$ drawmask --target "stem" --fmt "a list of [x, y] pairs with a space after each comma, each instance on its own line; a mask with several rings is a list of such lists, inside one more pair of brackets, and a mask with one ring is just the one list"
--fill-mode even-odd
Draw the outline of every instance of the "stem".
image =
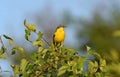
[[[12, 61], [10, 60], [10, 56], [8, 52], [6, 51], [8, 50], [5, 50], [6, 53], [8, 57], [8, 59], [11, 65], [12, 65]], [[2, 45], [3, 48], [6, 49], [4, 44], [0, 35], [0, 41]]]
[[43, 41], [45, 41], [48, 46], [50, 46], [49, 42], [44, 38], [43, 39], [42, 37]]
[[[42, 40], [49, 46], [50, 46], [49, 42], [44, 38], [42, 36]], [[34, 33], [39, 34], [37, 32]]]

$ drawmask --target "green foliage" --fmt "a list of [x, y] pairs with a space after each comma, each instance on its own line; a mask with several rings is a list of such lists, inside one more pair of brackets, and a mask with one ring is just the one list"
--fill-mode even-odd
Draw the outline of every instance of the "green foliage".
[[117, 30], [113, 32], [113, 36], [116, 37], [120, 37], [120, 30]]
[[12, 41], [14, 40], [6, 35], [2, 35], [7, 39], [8, 39], [10, 44], [12, 45], [14, 41]]
[[[80, 46], [76, 46], [74, 47], [79, 47], [80, 50], [84, 51], [86, 50], [85, 46], [88, 45], [93, 49], [94, 49], [94, 52], [88, 52], [87, 55], [95, 54], [93, 55], [97, 56], [95, 57], [102, 61], [103, 60], [103, 65], [106, 64], [107, 64], [107, 72], [110, 76], [108, 77], [120, 77], [120, 71], [116, 68], [120, 68], [119, 63], [120, 65], [120, 13], [119, 6], [113, 6], [112, 8], [108, 10], [109, 9], [104, 10], [104, 12], [98, 9], [97, 11], [95, 10], [91, 18], [92, 19], [84, 19], [78, 18], [69, 13], [65, 13], [64, 23], [75, 26], [77, 26], [75, 30], [79, 30], [75, 33], [78, 33], [78, 37], [77, 38], [79, 42], [80, 40], [80, 44], [77, 44]], [[100, 73], [96, 73], [96, 76], [99, 77], [105, 77]], [[89, 64], [93, 65], [99, 66], [99, 63], [94, 62]], [[103, 70], [101, 66], [100, 68], [96, 67], [99, 69]], [[82, 27], [78, 26], [81, 25]], [[101, 59], [102, 58], [103, 58], [105, 59]], [[82, 43], [81, 41], [82, 39]], [[88, 48], [89, 50], [89, 47]]]
[[[91, 49], [91, 48], [87, 46], [87, 55], [85, 56], [80, 56], [76, 53], [79, 53], [73, 49], [66, 47], [62, 46], [61, 48], [57, 48], [57, 49], [51, 44], [48, 48], [44, 48], [44, 44], [42, 38], [43, 34], [41, 32], [37, 32], [36, 30], [36, 26], [31, 24], [27, 24], [25, 19], [24, 24], [26, 28], [25, 33], [25, 39], [31, 43], [31, 45], [36, 46], [37, 48], [36, 52], [34, 52], [30, 55], [30, 59], [29, 60], [24, 57], [21, 61], [19, 65], [18, 65], [11, 63], [11, 66], [13, 70], [14, 74], [13, 76], [15, 77], [19, 76], [26, 77], [103, 77], [112, 75], [113, 74], [108, 74], [107, 71], [113, 70], [115, 69], [111, 69], [107, 68], [106, 64], [106, 60], [103, 58], [96, 52], [92, 50]], [[23, 54], [24, 55], [25, 53], [24, 48], [20, 46], [13, 46], [11, 52], [11, 56], [16, 54], [14, 53], [17, 51]], [[0, 58], [5, 58], [4, 55], [5, 51], [7, 54], [7, 51], [1, 38], [0, 39], [2, 46], [0, 50]], [[31, 41], [29, 37], [30, 37], [31, 32], [35, 33], [38, 37], [33, 41]], [[3, 35], [5, 38], [11, 41], [13, 41], [11, 38], [5, 35]], [[84, 67], [88, 67], [86, 71], [84, 68]], [[93, 56], [94, 56], [92, 59], [88, 57]], [[88, 62], [88, 64], [86, 65], [83, 63]]]
[[25, 32], [25, 39], [28, 41], [30, 41], [30, 31], [26, 29]]
[[14, 46], [12, 49], [12, 53], [10, 54], [14, 55], [16, 51], [19, 51], [20, 53], [24, 53], [24, 49], [20, 46]]
[[32, 24], [27, 24], [26, 22], [26, 18], [24, 21], [24, 25], [27, 29], [27, 30], [35, 32], [36, 30], [36, 25]]
[[[116, 63], [120, 62], [120, 46], [119, 48], [120, 44], [120, 25], [119, 27], [120, 23], [120, 13], [119, 8], [117, 11], [113, 10], [108, 13], [108, 17], [110, 17], [110, 19], [108, 19], [102, 16], [101, 13], [95, 13], [93, 16], [92, 20], [86, 21], [88, 20], [81, 21], [81, 24], [84, 26], [82, 30], [78, 30], [81, 31], [77, 33], [79, 33], [78, 36], [80, 38], [88, 40], [84, 43], [85, 45], [83, 45], [84, 47], [87, 43], [87, 45], [89, 45], [96, 50], [98, 50], [95, 52], [97, 52], [106, 59], [107, 62], [111, 64], [112, 62]], [[87, 37], [89, 38], [86, 38]]]

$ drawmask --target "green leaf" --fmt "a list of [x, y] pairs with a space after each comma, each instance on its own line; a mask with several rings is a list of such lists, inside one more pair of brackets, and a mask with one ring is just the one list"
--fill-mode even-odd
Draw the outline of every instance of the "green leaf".
[[70, 66], [65, 65], [59, 68], [57, 76], [59, 76], [65, 73], [69, 67]]
[[89, 49], [92, 49], [88, 46], [86, 46], [87, 50], [87, 56], [90, 56], [93, 52], [93, 51]]
[[6, 50], [7, 49], [2, 46], [0, 50], [0, 58], [5, 59], [6, 59], [6, 56], [2, 55], [5, 53]]
[[29, 41], [30, 41], [30, 32], [27, 28], [25, 31], [25, 39]]
[[98, 64], [95, 60], [95, 62], [89, 62], [88, 64], [88, 68], [89, 72], [93, 73], [92, 74], [96, 72], [98, 69]]
[[1, 54], [0, 55], [0, 59], [6, 59], [6, 56], [5, 56]]
[[26, 67], [28, 63], [29, 62], [25, 59], [22, 59], [21, 61], [20, 70], [23, 72], [21, 73], [25, 72]]
[[33, 46], [43, 46], [43, 42], [41, 41], [37, 41], [37, 40], [33, 42]]
[[74, 75], [70, 75], [69, 77], [76, 77]]
[[88, 52], [91, 48], [89, 46], [86, 46]]
[[79, 57], [79, 59], [77, 61], [77, 68], [81, 70], [79, 71], [83, 71], [84, 63], [86, 61], [86, 57]]
[[15, 65], [11, 65], [12, 69], [13, 67], [14, 74], [20, 74], [19, 66]]
[[14, 41], [12, 41], [14, 40], [6, 35], [3, 35], [5, 38], [9, 40], [10, 45], [12, 45]]
[[92, 53], [97, 59], [101, 59], [100, 53], [99, 55], [97, 52], [92, 52]]
[[43, 48], [44, 47], [38, 47], [38, 52], [42, 52]]
[[102, 74], [98, 72], [95, 74], [95, 77], [104, 77], [106, 76], [102, 76]]
[[42, 58], [46, 58], [45, 57], [48, 50], [46, 49], [45, 49], [41, 52], [42, 54]]
[[100, 70], [103, 71], [104, 71], [106, 65], [106, 61], [104, 59], [100, 59]]
[[2, 46], [1, 49], [0, 54], [4, 54], [6, 52], [6, 48]]
[[36, 61], [38, 57], [39, 56], [35, 53], [34, 53], [29, 57], [33, 60]]
[[16, 53], [15, 50], [16, 49], [12, 49], [11, 55], [14, 55]]
[[93, 55], [98, 59], [102, 59], [101, 58], [100, 54], [99, 54], [96, 52], [92, 50], [88, 51], [87, 54], [88, 56]]
[[26, 69], [28, 74], [29, 72], [29, 74], [33, 71], [34, 65], [30, 63], [29, 63], [28, 62]]
[[24, 26], [29, 30], [35, 32], [36, 30], [36, 25], [32, 24], [28, 24], [27, 25], [26, 20], [24, 20]]
[[69, 67], [70, 67], [72, 68], [67, 70], [70, 71], [71, 71], [75, 74], [77, 74], [77, 62], [75, 61], [69, 61], [68, 63]]
[[76, 66], [77, 63], [74, 61], [68, 61], [68, 65], [71, 66]]
[[63, 48], [61, 52], [65, 54], [67, 54], [66, 59], [69, 60], [74, 54], [75, 56], [76, 51], [70, 48], [66, 48], [65, 51]]
[[11, 52], [12, 55], [15, 54], [15, 51], [19, 51], [21, 53], [25, 52], [24, 51], [24, 49], [20, 46], [14, 46], [12, 49], [12, 54]]
[[40, 41], [43, 35], [39, 30], [38, 35], [37, 42], [39, 39]]
[[49, 50], [47, 49], [45, 49], [41, 52], [44, 53], [45, 53]]

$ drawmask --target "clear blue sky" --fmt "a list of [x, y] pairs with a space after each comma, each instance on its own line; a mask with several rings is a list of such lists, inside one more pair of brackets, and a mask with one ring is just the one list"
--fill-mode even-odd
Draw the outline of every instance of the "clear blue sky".
[[[5, 34], [10, 35], [8, 36], [14, 37], [16, 37], [12, 39], [22, 39], [20, 38], [24, 36], [24, 29], [23, 22], [26, 17], [27, 19], [27, 20], [32, 18], [31, 16], [35, 14], [37, 12], [42, 10], [47, 6], [51, 6], [54, 11], [52, 12], [58, 12], [62, 13], [64, 11], [69, 9], [71, 13], [77, 17], [77, 16], [81, 17], [90, 18], [91, 16], [92, 11], [95, 9], [98, 4], [103, 3], [106, 1], [96, 0], [89, 0], [91, 1], [85, 0], [3, 0], [1, 1], [0, 2], [0, 35]], [[74, 36], [75, 35], [71, 35], [70, 36], [69, 31], [75, 31], [69, 28], [71, 30], [67, 31], [69, 36], [70, 37]], [[70, 40], [74, 38], [71, 38], [66, 37], [67, 40]], [[31, 23], [33, 23], [32, 21]]]
[[[40, 10], [45, 9], [43, 8], [47, 5], [53, 6], [51, 7], [55, 10], [53, 11], [61, 12], [65, 10], [66, 9], [70, 9], [70, 10], [73, 15], [87, 18], [90, 18], [93, 10], [94, 10], [99, 3], [105, 3], [107, 6], [107, 0], [106, 1], [104, 0], [1, 0], [0, 3], [0, 35], [5, 34], [6, 34], [13, 37], [13, 36], [17, 38], [23, 37], [24, 35], [24, 29], [23, 22], [25, 18], [29, 18], [29, 16], [33, 15], [31, 14], [39, 11], [37, 10]], [[5, 62], [1, 62], [3, 60], [0, 60], [0, 66], [2, 67], [2, 70], [7, 70], [7, 68], [11, 68], [10, 67], [6, 61]], [[73, 30], [69, 28], [71, 31], [75, 31]], [[69, 35], [69, 31], [67, 31], [68, 33]], [[71, 34], [70, 36], [72, 36]]]
[[51, 5], [55, 11], [61, 12], [62, 11], [65, 9], [70, 9], [73, 14], [77, 16], [89, 17], [91, 12], [91, 10], [93, 10], [96, 5], [97, 4], [99, 4], [97, 3], [102, 1], [98, 0], [90, 0], [92, 1], [84, 0], [74, 0], [76, 1], [70, 0], [72, 1], [66, 0], [58, 0], [60, 1], [56, 0], [4, 0], [0, 1], [0, 34], [8, 34], [12, 36], [14, 35], [20, 37], [21, 37], [21, 34], [22, 36], [24, 32], [23, 31], [24, 29], [23, 24], [23, 20], [29, 16], [29, 15], [26, 14], [31, 14], [37, 12], [37, 11], [42, 9], [47, 5]]

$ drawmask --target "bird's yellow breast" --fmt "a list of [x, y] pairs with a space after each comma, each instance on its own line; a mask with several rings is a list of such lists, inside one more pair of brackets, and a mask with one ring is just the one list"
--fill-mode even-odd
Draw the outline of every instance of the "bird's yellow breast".
[[58, 43], [63, 42], [65, 37], [65, 33], [63, 28], [59, 28], [59, 30], [58, 28], [54, 34], [54, 41]]

